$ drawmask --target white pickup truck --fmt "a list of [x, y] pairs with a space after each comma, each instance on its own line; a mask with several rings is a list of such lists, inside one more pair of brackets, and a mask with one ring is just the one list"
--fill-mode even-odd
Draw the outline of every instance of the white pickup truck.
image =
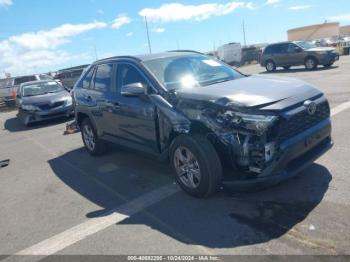
[[5, 79], [0, 79], [0, 100], [2, 100], [6, 102], [12, 101], [15, 99], [14, 96], [13, 90], [12, 86], [13, 78], [7, 78]]

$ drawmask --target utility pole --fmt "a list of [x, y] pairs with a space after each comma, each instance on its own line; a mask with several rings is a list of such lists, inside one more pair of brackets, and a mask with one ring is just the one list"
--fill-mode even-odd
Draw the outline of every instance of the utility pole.
[[150, 41], [149, 30], [148, 25], [147, 18], [145, 15], [144, 19], [145, 17], [145, 21], [147, 36], [149, 51], [149, 53], [152, 54], [151, 42]]
[[245, 27], [245, 23], [243, 19], [243, 32], [244, 42], [244, 46], [246, 46], [246, 36]]

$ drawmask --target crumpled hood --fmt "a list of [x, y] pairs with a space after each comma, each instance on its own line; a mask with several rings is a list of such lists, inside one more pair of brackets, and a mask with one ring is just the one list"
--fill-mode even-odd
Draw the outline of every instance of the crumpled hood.
[[280, 110], [284, 108], [311, 98], [317, 96], [322, 96], [321, 92], [309, 84], [301, 80], [290, 78], [286, 78], [270, 76], [264, 76], [254, 75], [252, 76], [208, 86], [183, 89], [177, 90], [177, 95], [179, 99], [187, 99], [202, 100], [214, 102], [227, 99], [227, 103], [233, 103], [243, 107], [256, 107], [268, 110]]
[[335, 51], [336, 49], [332, 47], [314, 47], [316, 48], [307, 49], [306, 51], [318, 52], [325, 51]]
[[61, 91], [63, 92], [53, 93], [43, 95], [28, 97], [23, 97], [22, 100], [22, 104], [38, 105], [43, 104], [48, 104], [60, 101], [67, 100], [70, 96], [68, 92], [66, 91]]

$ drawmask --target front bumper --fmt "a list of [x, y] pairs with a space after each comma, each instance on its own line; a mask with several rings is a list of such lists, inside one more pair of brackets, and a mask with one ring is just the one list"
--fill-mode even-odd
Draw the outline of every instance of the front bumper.
[[63, 117], [68, 117], [72, 115], [74, 113], [72, 104], [71, 106], [66, 106], [55, 109], [44, 111], [36, 111], [32, 112], [21, 110], [19, 112], [18, 116], [23, 122], [30, 123], [38, 122], [46, 120], [58, 118]]
[[330, 149], [333, 145], [331, 137], [331, 124], [330, 119], [326, 119], [315, 126], [282, 143], [275, 159], [262, 173], [253, 177], [247, 177], [246, 179], [223, 181], [223, 184], [228, 187], [232, 187], [235, 189], [243, 190], [252, 189], [257, 189], [277, 184], [298, 174], [302, 170], [315, 161]]
[[331, 64], [339, 60], [339, 54], [337, 53], [330, 53], [328, 54], [327, 54], [321, 57], [319, 63], [323, 65]]

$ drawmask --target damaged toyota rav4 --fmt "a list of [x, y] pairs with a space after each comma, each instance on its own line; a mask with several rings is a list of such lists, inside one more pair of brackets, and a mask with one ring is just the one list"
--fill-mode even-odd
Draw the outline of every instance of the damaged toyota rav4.
[[74, 96], [76, 120], [80, 127], [83, 141], [88, 152], [93, 155], [99, 155], [105, 152], [109, 141], [124, 147], [131, 148], [170, 162], [175, 174], [176, 180], [183, 190], [196, 197], [206, 197], [214, 193], [223, 185], [239, 187], [263, 187], [277, 183], [291, 177], [310, 164], [332, 147], [330, 112], [328, 101], [322, 93], [311, 85], [300, 80], [267, 76], [248, 76], [213, 58], [195, 52], [183, 51], [139, 56], [120, 56], [97, 61], [84, 72], [74, 89]]

